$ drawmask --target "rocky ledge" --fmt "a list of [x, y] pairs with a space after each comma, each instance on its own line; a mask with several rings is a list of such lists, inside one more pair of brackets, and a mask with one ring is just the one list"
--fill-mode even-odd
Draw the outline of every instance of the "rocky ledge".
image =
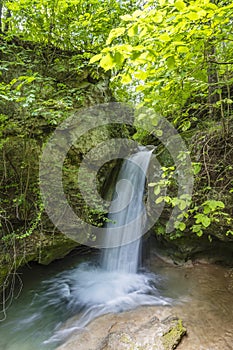
[[[183, 325], [182, 320], [172, 314], [170, 307], [142, 307], [134, 310], [117, 314], [109, 314], [98, 318], [94, 320], [82, 331], [75, 333], [62, 345], [57, 348], [57, 350], [116, 350], [175, 350], [187, 332]], [[68, 322], [67, 327], [72, 325], [73, 319]]]

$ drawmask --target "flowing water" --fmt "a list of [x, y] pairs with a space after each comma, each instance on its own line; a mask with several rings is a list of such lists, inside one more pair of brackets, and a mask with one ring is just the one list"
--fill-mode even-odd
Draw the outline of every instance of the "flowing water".
[[[184, 321], [190, 329], [190, 337], [193, 348], [181, 343], [185, 350], [200, 349], [207, 350], [218, 349], [213, 342], [223, 345], [219, 349], [223, 350], [230, 349], [227, 345], [233, 343], [231, 324], [233, 313], [232, 297], [233, 285], [232, 281], [233, 275], [232, 270], [219, 267], [205, 266], [195, 266], [191, 268], [179, 268], [160, 263], [157, 258], [152, 256], [151, 260], [150, 273], [138, 266], [140, 259], [140, 237], [142, 228], [146, 220], [145, 208], [143, 203], [146, 171], [152, 153], [146, 150], [142, 150], [125, 161], [120, 172], [109, 216], [110, 222], [107, 227], [107, 232], [105, 246], [111, 248], [106, 248], [99, 259], [86, 257], [86, 262], [81, 261], [80, 257], [74, 256], [52, 264], [48, 267], [35, 266], [30, 270], [24, 270], [23, 278], [23, 289], [8, 310], [6, 319], [0, 322], [0, 349], [9, 350], [51, 350], [55, 348], [75, 331], [84, 329], [89, 322], [99, 316], [110, 313], [116, 313], [130, 310], [143, 305], [154, 305], [158, 307], [168, 307], [174, 310]], [[66, 326], [66, 321], [75, 315], [75, 320]], [[113, 227], [116, 235], [111, 234]], [[129, 226], [126, 231], [124, 226]]]
[[[189, 268], [171, 266], [159, 261], [155, 256], [151, 256], [151, 274], [139, 274], [136, 280], [134, 275], [121, 274], [117, 276], [101, 269], [96, 263], [97, 259], [93, 256], [92, 263], [83, 263], [78, 255], [74, 255], [45, 267], [36, 265], [22, 270], [23, 290], [7, 311], [7, 318], [0, 323], [0, 350], [50, 350], [55, 349], [59, 342], [45, 342], [53, 336], [53, 340], [62, 336], [70, 334], [73, 326], [75, 330], [87, 322], [99, 312], [119, 312], [136, 307], [142, 303], [142, 297], [145, 304], [151, 304], [151, 293], [157, 300], [157, 307], [161, 309], [161, 303], [173, 300], [170, 305], [163, 306], [170, 309], [183, 320], [188, 330], [188, 336], [177, 349], [184, 350], [232, 350], [233, 338], [232, 322], [233, 318], [233, 269], [210, 265], [197, 265]], [[63, 329], [66, 320], [75, 315], [79, 321], [71, 324], [68, 329]], [[86, 261], [90, 260], [90, 256], [85, 256]], [[55, 335], [58, 330], [63, 332]], [[124, 320], [127, 322], [127, 313]], [[141, 293], [138, 293], [141, 286]]]
[[[109, 221], [106, 228], [106, 233], [103, 244], [104, 248], [102, 254], [100, 266], [96, 267], [92, 265], [84, 264], [75, 270], [65, 275], [62, 284], [66, 286], [69, 300], [68, 304], [68, 308], [76, 312], [80, 312], [80, 317], [71, 327], [58, 331], [44, 343], [47, 344], [56, 343], [63, 340], [75, 331], [82, 329], [93, 319], [105, 314], [129, 310], [141, 305], [168, 305], [170, 300], [159, 295], [154, 283], [154, 275], [150, 273], [138, 273], [138, 268], [140, 256], [141, 237], [146, 220], [146, 212], [143, 201], [145, 190], [146, 174], [152, 152], [143, 147], [140, 151], [125, 159], [118, 175], [116, 187], [109, 210], [108, 217]], [[56, 285], [56, 280], [53, 280], [51, 289]], [[70, 288], [71, 281], [73, 282]]]
[[116, 188], [110, 208], [108, 217], [110, 221], [107, 225], [107, 230], [103, 246], [107, 248], [103, 250], [102, 265], [103, 269], [109, 271], [118, 271], [132, 273], [136, 273], [138, 269], [138, 265], [140, 260], [140, 249], [141, 237], [146, 218], [146, 212], [144, 206], [143, 199], [145, 191], [146, 174], [152, 152], [146, 149], [142, 149], [141, 151], [134, 154], [127, 160], [124, 161], [117, 178]]

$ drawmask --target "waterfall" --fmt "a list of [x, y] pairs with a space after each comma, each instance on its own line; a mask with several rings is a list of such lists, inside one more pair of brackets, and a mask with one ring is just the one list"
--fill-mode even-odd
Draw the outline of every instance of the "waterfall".
[[136, 153], [125, 159], [119, 172], [112, 202], [110, 206], [108, 217], [109, 221], [106, 228], [106, 234], [104, 242], [104, 248], [102, 255], [102, 268], [108, 271], [119, 271], [133, 273], [137, 272], [140, 259], [142, 229], [145, 224], [146, 218], [146, 212], [143, 200], [145, 190], [146, 174], [152, 152], [144, 147]]
[[80, 332], [94, 319], [109, 313], [116, 313], [133, 309], [139, 306], [154, 305], [168, 305], [170, 300], [161, 296], [155, 285], [156, 281], [156, 275], [145, 271], [138, 272], [138, 264], [140, 260], [140, 253], [141, 237], [144, 230], [147, 218], [144, 202], [146, 175], [152, 152], [144, 147], [136, 153], [124, 160], [118, 175], [108, 215], [109, 222], [106, 227], [102, 251], [101, 266], [84, 263], [73, 269], [57, 276], [49, 281], [50, 285], [46, 294], [55, 305], [60, 305], [56, 300], [66, 300], [66, 306], [70, 312], [78, 313], [78, 318], [69, 326], [58, 329], [44, 344], [49, 344], [63, 341], [74, 332]]

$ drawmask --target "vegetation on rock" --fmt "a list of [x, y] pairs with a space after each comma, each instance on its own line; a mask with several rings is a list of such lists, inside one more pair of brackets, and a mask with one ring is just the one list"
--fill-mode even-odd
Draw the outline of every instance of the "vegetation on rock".
[[183, 337], [186, 333], [186, 329], [184, 327], [181, 319], [174, 319], [171, 323], [169, 330], [163, 334], [162, 340], [164, 347], [165, 350], [171, 350], [176, 349]]

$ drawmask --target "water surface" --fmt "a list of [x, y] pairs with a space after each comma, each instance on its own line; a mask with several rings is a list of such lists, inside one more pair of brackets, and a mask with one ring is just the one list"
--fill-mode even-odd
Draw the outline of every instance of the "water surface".
[[[62, 329], [67, 319], [75, 315], [80, 315], [80, 319], [88, 308], [90, 312], [82, 321], [88, 321], [102, 309], [103, 304], [106, 312], [120, 312], [135, 307], [139, 304], [152, 304], [164, 307], [171, 301], [170, 306], [172, 312], [182, 318], [188, 331], [188, 335], [179, 346], [179, 350], [225, 350], [232, 349], [233, 339], [232, 321], [233, 317], [233, 269], [214, 265], [198, 265], [186, 267], [174, 267], [160, 261], [152, 256], [150, 269], [155, 274], [147, 273], [124, 275], [105, 274], [96, 263], [95, 258], [91, 265], [85, 264], [74, 254], [61, 261], [53, 263], [49, 268], [35, 265], [31, 268], [24, 269], [21, 276], [23, 283], [23, 290], [8, 310], [6, 320], [0, 323], [0, 349], [9, 350], [50, 350], [56, 348], [57, 342], [45, 342], [55, 335], [57, 331]], [[115, 289], [115, 294], [111, 293]], [[90, 297], [95, 295], [95, 299]], [[86, 289], [89, 284], [89, 290]]]

